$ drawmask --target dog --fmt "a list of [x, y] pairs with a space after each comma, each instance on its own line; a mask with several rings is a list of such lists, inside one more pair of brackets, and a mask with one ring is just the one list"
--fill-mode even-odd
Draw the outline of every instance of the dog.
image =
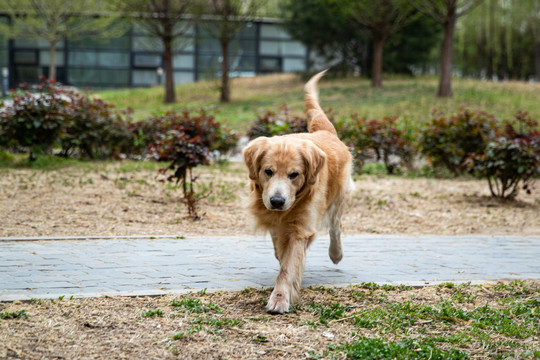
[[329, 229], [330, 237], [329, 256], [334, 264], [338, 264], [343, 256], [341, 237], [341, 217], [354, 189], [354, 184], [351, 177], [352, 157], [348, 147], [339, 139], [335, 128], [319, 105], [317, 83], [327, 70], [312, 77], [305, 85], [305, 109], [309, 132], [270, 137], [260, 137], [251, 141], [243, 151], [243, 158], [249, 172], [250, 184], [250, 200], [249, 209], [255, 219], [256, 227], [270, 233], [273, 243], [275, 255], [280, 264], [280, 268], [275, 287], [267, 303], [267, 310], [271, 313], [287, 313], [291, 305], [298, 300], [305, 263], [306, 251], [315, 238], [316, 231], [326, 225]]

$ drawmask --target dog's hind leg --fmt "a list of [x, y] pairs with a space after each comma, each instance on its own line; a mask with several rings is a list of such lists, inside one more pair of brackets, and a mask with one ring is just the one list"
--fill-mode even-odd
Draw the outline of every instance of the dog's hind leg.
[[334, 264], [338, 264], [342, 260], [343, 256], [342, 244], [341, 239], [341, 218], [344, 208], [343, 204], [334, 204], [331, 208], [329, 212], [329, 231], [330, 237], [329, 256]]
[[341, 237], [341, 218], [348, 202], [354, 190], [354, 183], [350, 175], [347, 175], [348, 180], [343, 188], [343, 192], [330, 207], [327, 214], [327, 222], [329, 226], [330, 241], [329, 252], [329, 256], [333, 263], [337, 264], [342, 260], [343, 256]]

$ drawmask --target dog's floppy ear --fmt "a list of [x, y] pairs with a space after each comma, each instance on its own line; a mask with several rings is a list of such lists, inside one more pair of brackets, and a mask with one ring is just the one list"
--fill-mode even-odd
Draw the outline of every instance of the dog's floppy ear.
[[243, 158], [246, 165], [249, 171], [249, 178], [252, 180], [258, 180], [258, 174], [260, 170], [261, 162], [267, 150], [267, 137], [260, 137], [256, 139], [251, 141], [243, 151]]
[[326, 161], [326, 154], [317, 146], [311, 143], [308, 143], [306, 148], [302, 152], [302, 156], [304, 160], [306, 168], [306, 182], [308, 185], [312, 185], [316, 183], [318, 174], [324, 165]]

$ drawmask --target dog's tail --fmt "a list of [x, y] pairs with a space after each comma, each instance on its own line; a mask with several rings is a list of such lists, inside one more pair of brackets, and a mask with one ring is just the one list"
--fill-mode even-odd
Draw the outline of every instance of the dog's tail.
[[309, 133], [321, 130], [325, 130], [332, 133], [337, 136], [337, 133], [333, 125], [329, 120], [320, 106], [318, 102], [318, 94], [317, 83], [321, 77], [325, 74], [327, 70], [325, 70], [313, 76], [306, 84], [304, 88], [306, 93], [305, 98], [305, 110], [307, 117], [308, 127]]

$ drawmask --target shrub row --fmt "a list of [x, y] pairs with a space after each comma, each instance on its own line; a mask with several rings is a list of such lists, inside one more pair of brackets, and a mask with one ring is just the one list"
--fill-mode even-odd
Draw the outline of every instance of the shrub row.
[[[333, 121], [343, 141], [350, 147], [354, 157], [356, 171], [360, 173], [364, 162], [371, 160], [383, 162], [389, 174], [397, 173], [404, 168], [411, 169], [413, 161], [418, 154], [425, 156], [435, 168], [443, 167], [455, 175], [470, 173], [488, 180], [490, 191], [493, 196], [504, 198], [515, 198], [520, 188], [530, 193], [532, 180], [540, 175], [540, 136], [537, 122], [526, 113], [520, 111], [512, 121], [502, 121], [485, 112], [462, 109], [456, 114], [448, 116], [435, 111], [430, 122], [422, 128], [414, 128], [406, 118], [394, 118], [386, 117], [380, 120], [368, 120], [355, 115], [339, 121]], [[258, 116], [248, 133], [250, 137], [279, 135], [307, 130], [305, 118], [290, 116], [286, 105], [279, 113], [265, 112]]]
[[186, 111], [179, 113], [172, 111], [150, 117], [148, 120], [133, 122], [129, 111], [114, 111], [113, 106], [95, 98], [62, 87], [53, 82], [42, 79], [39, 84], [31, 88], [25, 85], [20, 86], [18, 90], [11, 92], [12, 103], [3, 105], [0, 111], [0, 147], [22, 152], [29, 152], [31, 161], [40, 153], [51, 153], [55, 150], [64, 157], [85, 157], [94, 159], [118, 158], [123, 156], [135, 158], [145, 157], [151, 149], [153, 157], [159, 160], [170, 160], [170, 157], [158, 155], [167, 152], [162, 145], [175, 135], [189, 138], [211, 136], [211, 140], [204, 143], [207, 148], [204, 155], [209, 159], [212, 151], [225, 152], [236, 145], [238, 138], [236, 134], [224, 128], [203, 110], [198, 114], [191, 114]]

